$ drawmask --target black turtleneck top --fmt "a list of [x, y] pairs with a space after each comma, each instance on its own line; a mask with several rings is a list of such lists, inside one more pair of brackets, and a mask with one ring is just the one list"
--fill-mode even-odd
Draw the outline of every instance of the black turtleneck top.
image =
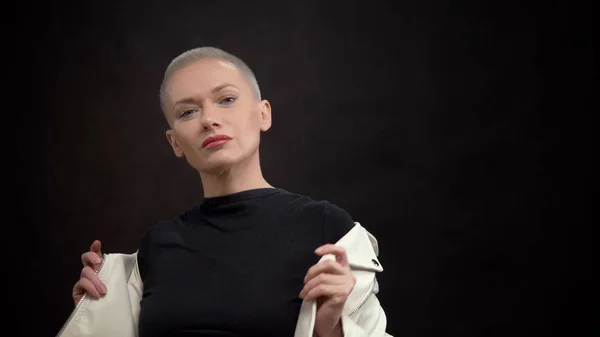
[[139, 337], [196, 336], [293, 337], [302, 300], [298, 296], [304, 284], [303, 280], [309, 268], [320, 260], [313, 250], [326, 243], [335, 243], [354, 226], [353, 220], [346, 211], [326, 201], [315, 201], [308, 197], [273, 188], [262, 188], [206, 199], [177, 218], [157, 223], [143, 235], [137, 256], [144, 286], [139, 325]]

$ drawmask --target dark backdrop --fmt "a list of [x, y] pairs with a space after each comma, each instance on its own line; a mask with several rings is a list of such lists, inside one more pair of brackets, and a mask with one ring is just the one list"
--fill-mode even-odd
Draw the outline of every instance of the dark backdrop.
[[[25, 321], [17, 325], [21, 335], [54, 336], [72, 310], [71, 289], [79, 276], [81, 255], [95, 238], [103, 241], [105, 252], [134, 252], [140, 235], [156, 221], [174, 216], [203, 198], [199, 178], [185, 161], [174, 158], [164, 135], [166, 125], [160, 112], [157, 94], [163, 70], [171, 59], [184, 50], [203, 45], [218, 46], [241, 57], [254, 69], [266, 99], [273, 104], [274, 127], [263, 137], [261, 151], [264, 174], [274, 186], [340, 204], [379, 238], [384, 272], [380, 275], [381, 301], [388, 315], [389, 332], [397, 336], [530, 336], [575, 335], [584, 331], [586, 315], [577, 290], [589, 278], [591, 266], [581, 262], [592, 252], [583, 209], [569, 212], [566, 207], [583, 194], [563, 193], [563, 189], [580, 183], [588, 167], [577, 160], [592, 140], [585, 121], [580, 122], [576, 148], [567, 148], [565, 122], [590, 111], [591, 79], [596, 72], [586, 38], [592, 35], [588, 12], [566, 15], [568, 8], [555, 2], [541, 7], [525, 3], [428, 1], [408, 2], [282, 2], [278, 4], [220, 1], [106, 1], [19, 5], [4, 33], [16, 47], [3, 52], [12, 90], [4, 101], [10, 148], [14, 151], [11, 201], [5, 227], [18, 232], [4, 236], [9, 260], [16, 262], [9, 294], [16, 299], [14, 314]], [[579, 169], [566, 183], [558, 179], [565, 161], [558, 154], [566, 154]]]

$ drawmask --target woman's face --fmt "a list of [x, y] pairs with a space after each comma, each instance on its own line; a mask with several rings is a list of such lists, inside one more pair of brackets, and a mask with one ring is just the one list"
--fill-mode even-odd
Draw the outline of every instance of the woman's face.
[[[233, 166], [258, 153], [260, 133], [269, 129], [271, 125], [271, 110], [268, 101], [257, 101], [249, 82], [235, 66], [228, 62], [216, 59], [204, 59], [194, 62], [176, 71], [168, 81], [165, 91], [165, 113], [171, 129], [167, 131], [167, 137], [177, 157], [185, 157], [189, 164], [199, 172], [206, 173], [216, 172]], [[213, 136], [223, 136], [224, 139], [207, 144]]]

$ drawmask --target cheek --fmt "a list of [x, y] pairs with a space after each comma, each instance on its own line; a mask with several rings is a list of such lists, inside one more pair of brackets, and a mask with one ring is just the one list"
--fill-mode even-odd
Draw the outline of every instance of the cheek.
[[180, 147], [185, 150], [194, 149], [195, 147], [195, 141], [193, 137], [190, 135], [193, 134], [184, 128], [181, 128], [177, 133], [177, 137]]
[[260, 131], [260, 120], [256, 115], [255, 117], [251, 117], [246, 125], [245, 130], [246, 137], [250, 142], [253, 146], [258, 139], [259, 139]]
[[261, 122], [261, 115], [259, 110], [257, 110], [252, 113], [249, 119], [249, 123], [248, 127], [255, 133], [260, 134]]
[[255, 115], [257, 114], [248, 115], [239, 122], [235, 124], [235, 131], [236, 137], [240, 139], [240, 146], [245, 148], [254, 143], [254, 141], [260, 131], [260, 120]]

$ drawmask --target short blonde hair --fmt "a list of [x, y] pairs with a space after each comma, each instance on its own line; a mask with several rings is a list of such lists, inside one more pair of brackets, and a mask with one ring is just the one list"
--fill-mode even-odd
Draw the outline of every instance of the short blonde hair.
[[166, 69], [163, 78], [160, 88], [159, 96], [162, 111], [166, 114], [165, 105], [165, 89], [169, 79], [174, 72], [193, 62], [203, 59], [213, 58], [222, 60], [233, 64], [242, 74], [248, 81], [252, 88], [256, 99], [260, 101], [261, 97], [260, 89], [254, 73], [246, 63], [237, 57], [221, 49], [214, 47], [207, 46], [205, 47], [198, 47], [184, 52], [172, 60]]

